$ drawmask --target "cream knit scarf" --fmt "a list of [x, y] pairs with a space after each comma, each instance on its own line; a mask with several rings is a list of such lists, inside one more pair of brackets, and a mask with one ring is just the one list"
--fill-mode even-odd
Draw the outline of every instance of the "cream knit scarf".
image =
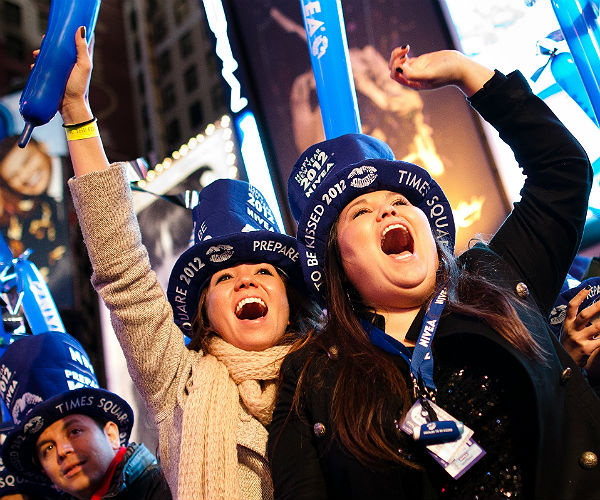
[[210, 340], [208, 352], [193, 368], [192, 382], [184, 409], [181, 442], [178, 485], [178, 498], [184, 500], [241, 499], [238, 477], [237, 442], [236, 435], [240, 409], [240, 397], [248, 411], [264, 425], [270, 423], [275, 400], [277, 379], [283, 357], [290, 351], [290, 346], [277, 346], [255, 352], [244, 351], [233, 346], [215, 335]]

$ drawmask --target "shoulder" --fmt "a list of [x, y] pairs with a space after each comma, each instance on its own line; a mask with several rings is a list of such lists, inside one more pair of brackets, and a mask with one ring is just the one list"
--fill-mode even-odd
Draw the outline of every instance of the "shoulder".
[[329, 378], [326, 374], [330, 374], [334, 369], [335, 363], [333, 363], [337, 357], [337, 349], [335, 346], [327, 347], [318, 341], [312, 341], [288, 354], [284, 360], [281, 367], [281, 375], [284, 382], [291, 383], [289, 382], [297, 383], [301, 377], [308, 381], [319, 379]]
[[148, 500], [159, 499], [170, 500], [172, 496], [161, 466], [154, 455], [142, 444], [132, 443], [128, 448], [128, 454], [131, 450], [124, 472], [126, 489], [131, 493], [135, 493], [136, 498]]
[[506, 264], [498, 253], [497, 253], [488, 245], [482, 242], [477, 242], [470, 248], [463, 253], [458, 258], [459, 264], [466, 270], [472, 272], [495, 276], [500, 272], [505, 271]]

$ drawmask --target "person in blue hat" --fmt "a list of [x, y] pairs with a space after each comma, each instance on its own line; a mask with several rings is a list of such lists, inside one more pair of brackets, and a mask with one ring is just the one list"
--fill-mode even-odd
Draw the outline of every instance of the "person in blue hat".
[[527, 178], [513, 211], [489, 241], [476, 243], [459, 257], [454, 256], [455, 229], [450, 205], [439, 184], [420, 166], [396, 160], [390, 148], [379, 139], [361, 134], [342, 135], [311, 146], [297, 160], [288, 179], [288, 197], [298, 228], [300, 257], [307, 285], [328, 310], [324, 331], [286, 358], [282, 366], [282, 383], [270, 430], [269, 447], [276, 499], [370, 498], [389, 499], [525, 498], [532, 499], [599, 498], [600, 402], [572, 360], [549, 329], [546, 320], [578, 248], [584, 228], [592, 171], [585, 151], [517, 71], [506, 75], [486, 68], [457, 51], [443, 50], [412, 57], [405, 46], [394, 49], [389, 60], [392, 80], [418, 90], [456, 85], [467, 97], [469, 102], [512, 148]]
[[[131, 375], [158, 427], [160, 459], [175, 499], [267, 499], [273, 496], [270, 468], [266, 455], [267, 431], [274, 404], [281, 360], [320, 319], [321, 310], [305, 291], [296, 239], [280, 232], [270, 208], [260, 191], [244, 181], [220, 179], [203, 188], [193, 212], [194, 244], [176, 260], [165, 295], [149, 265], [148, 254], [142, 243], [124, 164], [109, 165], [86, 97], [91, 71], [91, 52], [82, 36], [76, 36], [77, 62], [68, 81], [60, 110], [65, 125], [75, 176], [69, 183], [80, 224], [94, 272], [91, 282], [109, 308], [114, 329], [123, 349]], [[186, 348], [183, 333], [191, 339]]]
[[26, 336], [10, 344], [0, 359], [0, 394], [12, 417], [14, 428], [8, 432], [2, 447], [3, 464], [9, 470], [37, 484], [48, 484], [48, 480], [59, 490], [72, 497], [84, 500], [99, 500], [103, 498], [160, 500], [171, 498], [170, 490], [156, 459], [143, 444], [129, 443], [134, 417], [131, 407], [120, 396], [99, 387], [93, 368], [83, 348], [77, 340], [65, 333], [52, 332], [43, 334]]

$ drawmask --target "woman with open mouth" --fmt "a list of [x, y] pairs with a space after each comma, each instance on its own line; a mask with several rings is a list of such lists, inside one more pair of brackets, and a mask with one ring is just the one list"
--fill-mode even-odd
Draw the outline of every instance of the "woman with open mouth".
[[[200, 201], [193, 211], [195, 243], [180, 256], [172, 270], [166, 296], [150, 266], [133, 207], [131, 192], [124, 164], [109, 164], [86, 96], [92, 67], [90, 50], [82, 33], [76, 36], [77, 62], [68, 81], [60, 110], [66, 127], [75, 177], [69, 181], [75, 206], [94, 272], [91, 281], [110, 311], [112, 323], [127, 360], [128, 369], [159, 429], [159, 456], [174, 498], [189, 499], [273, 499], [270, 469], [266, 456], [267, 430], [272, 415], [280, 364], [295, 342], [300, 342], [319, 319], [321, 310], [305, 291], [296, 239], [280, 232], [271, 210], [261, 192], [246, 182], [220, 178], [200, 191]], [[186, 347], [184, 333], [190, 340]]]
[[599, 498], [600, 403], [573, 361], [549, 331], [546, 320], [578, 248], [583, 231], [591, 182], [591, 166], [584, 150], [551, 111], [531, 90], [519, 71], [506, 75], [487, 69], [458, 52], [445, 50], [409, 58], [407, 45], [393, 50], [390, 60], [391, 78], [416, 90], [455, 85], [509, 145], [527, 176], [520, 201], [488, 243], [478, 242], [459, 257], [454, 256], [455, 231], [451, 208], [440, 186], [419, 166], [395, 160], [391, 149], [378, 139], [360, 134], [343, 135], [312, 146], [298, 159], [287, 182], [290, 206], [298, 224], [299, 249], [306, 283], [328, 311], [324, 331], [286, 358], [281, 368], [283, 380], [270, 430], [269, 445], [276, 499], [320, 499], [517, 498], [534, 499]]

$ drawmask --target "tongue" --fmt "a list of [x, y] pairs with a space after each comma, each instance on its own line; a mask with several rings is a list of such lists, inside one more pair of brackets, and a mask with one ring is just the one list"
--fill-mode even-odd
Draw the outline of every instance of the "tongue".
[[409, 233], [402, 229], [393, 229], [387, 233], [382, 244], [382, 249], [385, 254], [390, 255], [403, 255], [412, 253], [412, 239]]
[[262, 317], [266, 314], [267, 310], [263, 305], [257, 302], [252, 302], [244, 305], [236, 314], [239, 319], [246, 320], [253, 320]]

